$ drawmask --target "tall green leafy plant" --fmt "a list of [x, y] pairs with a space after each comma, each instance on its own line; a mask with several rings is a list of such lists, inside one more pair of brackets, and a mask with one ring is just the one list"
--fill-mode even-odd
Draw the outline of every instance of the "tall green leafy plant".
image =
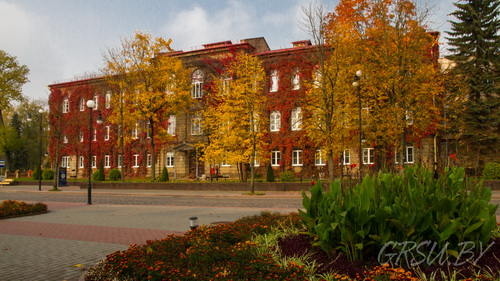
[[372, 176], [366, 176], [361, 183], [351, 188], [343, 190], [339, 181], [332, 183], [329, 190], [324, 192], [321, 184], [317, 184], [310, 189], [311, 198], [303, 191], [303, 204], [305, 211], [299, 210], [300, 215], [308, 227], [309, 233], [317, 238], [317, 245], [327, 252], [342, 251], [350, 261], [360, 261], [366, 256], [377, 254], [388, 242], [413, 242], [434, 241], [440, 248], [446, 248], [447, 255], [458, 256], [461, 242], [469, 241], [478, 245], [487, 243], [496, 224], [496, 210], [498, 205], [490, 204], [491, 190], [482, 187], [482, 183], [469, 184], [464, 180], [465, 173], [463, 168], [456, 168], [449, 170], [436, 180], [431, 171], [420, 167], [415, 168], [407, 167], [403, 175], [382, 173]]

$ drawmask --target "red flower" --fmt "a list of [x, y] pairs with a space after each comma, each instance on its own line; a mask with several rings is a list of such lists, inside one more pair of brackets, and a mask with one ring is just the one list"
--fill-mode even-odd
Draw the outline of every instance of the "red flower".
[[456, 154], [452, 153], [452, 155], [451, 153], [449, 157], [451, 157], [449, 158], [455, 161], [457, 161], [458, 160]]
[[311, 180], [311, 185], [314, 186], [315, 185], [315, 181], [313, 180]]
[[356, 167], [357, 165], [358, 164], [354, 164], [354, 163], [350, 165], [350, 167], [351, 169]]
[[369, 165], [370, 168], [375, 166], [375, 163], [373, 163]]

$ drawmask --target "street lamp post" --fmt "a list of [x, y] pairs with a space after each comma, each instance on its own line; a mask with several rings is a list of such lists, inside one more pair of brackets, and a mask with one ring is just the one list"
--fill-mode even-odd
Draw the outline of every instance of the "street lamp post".
[[[95, 102], [92, 100], [87, 100], [86, 104], [89, 110], [89, 133], [88, 154], [88, 199], [87, 204], [90, 205], [92, 204], [91, 195], [91, 188], [92, 190], [91, 184], [92, 170], [91, 166], [92, 158], [92, 137], [93, 139], [92, 132], [92, 112], [95, 107]], [[96, 121], [98, 124], [102, 124], [102, 120], [100, 115], [99, 114], [97, 121]]]
[[[42, 147], [43, 147], [42, 143], [43, 139], [43, 109], [39, 109], [38, 111], [40, 115], [39, 116], [39, 160], [38, 164], [39, 172], [39, 186], [38, 190], [41, 191], [42, 171]], [[27, 121], [30, 122], [34, 119], [31, 118], [31, 115], [28, 115]]]
[[43, 110], [41, 109], [39, 109], [40, 119], [39, 126], [40, 137], [39, 138], [39, 169], [40, 173], [39, 180], [39, 191], [41, 191], [42, 171], [42, 150], [43, 144], [42, 146], [43, 136]]
[[362, 75], [362, 71], [358, 70], [355, 74], [354, 79], [352, 85], [357, 88], [358, 100], [358, 104], [359, 124], [358, 122], [359, 128], [359, 180], [361, 183], [362, 179], [362, 170], [363, 162], [362, 155], [363, 157], [362, 142], [362, 116], [361, 97], [360, 86], [360, 82], [359, 82]]

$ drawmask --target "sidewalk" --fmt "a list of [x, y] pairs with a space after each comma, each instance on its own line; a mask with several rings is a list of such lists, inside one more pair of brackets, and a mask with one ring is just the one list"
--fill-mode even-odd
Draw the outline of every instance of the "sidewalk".
[[[248, 192], [240, 191], [228, 191], [206, 190], [159, 190], [137, 189], [92, 189], [92, 194], [111, 194], [145, 196], [157, 195], [166, 196], [184, 196], [207, 197], [237, 197], [248, 196]], [[30, 185], [8, 185], [0, 187], [1, 190], [14, 192], [18, 191], [27, 192], [58, 192], [56, 191], [49, 191], [53, 186], [42, 186], [42, 191], [38, 191], [38, 186]], [[287, 198], [302, 197], [301, 191], [267, 191], [263, 192], [256, 192], [257, 196], [261, 196], [269, 198], [275, 197], [280, 198]], [[66, 186], [58, 188], [65, 193], [87, 194], [87, 189], [82, 189], [77, 186]]]

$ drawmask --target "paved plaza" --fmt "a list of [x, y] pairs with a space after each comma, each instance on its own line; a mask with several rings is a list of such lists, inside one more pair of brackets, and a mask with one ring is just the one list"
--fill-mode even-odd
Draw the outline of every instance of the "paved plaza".
[[[189, 217], [198, 216], [200, 225], [231, 221], [266, 210], [286, 213], [293, 212], [302, 207], [301, 192], [268, 192], [264, 195], [258, 196], [245, 195], [241, 192], [217, 191], [174, 191], [130, 190], [93, 190], [92, 205], [87, 205], [87, 192], [76, 187], [64, 187], [62, 192], [47, 192], [50, 187], [44, 186], [42, 191], [38, 191], [38, 186], [2, 186], [0, 190], [0, 201], [9, 199], [30, 202], [45, 202], [49, 207], [49, 212], [45, 214], [0, 220], [0, 281], [31, 280], [56, 281], [60, 280], [77, 281], [83, 276], [85, 268], [93, 265], [114, 251], [127, 249], [130, 244], [142, 244], [149, 240], [160, 239], [170, 234], [182, 234], [189, 230]], [[494, 191], [492, 202], [496, 204], [500, 203], [500, 191]], [[500, 223], [500, 216], [496, 217]]]
[[[93, 265], [114, 251], [127, 249], [130, 244], [143, 244], [148, 240], [160, 239], [170, 234], [182, 234], [189, 230], [189, 217], [198, 216], [200, 224], [207, 224], [232, 221], [244, 216], [256, 214], [264, 210], [286, 212], [297, 211], [296, 207], [282, 208], [273, 206], [275, 201], [285, 200], [293, 203], [287, 203], [300, 206], [300, 193], [262, 195], [257, 198], [236, 192], [205, 192], [141, 191], [136, 190], [120, 191], [94, 191], [93, 196], [95, 202], [91, 205], [86, 204], [86, 191], [75, 188], [66, 188], [61, 192], [38, 191], [36, 186], [18, 186], [16, 187], [2, 187], [0, 191], [0, 201], [10, 199], [37, 202], [40, 196], [54, 201], [41, 201], [49, 205], [49, 212], [45, 214], [0, 220], [0, 281], [24, 280], [59, 281], [64, 280], [75, 281], [81, 278], [86, 268]], [[244, 202], [246, 207], [234, 206], [233, 200]], [[154, 205], [136, 205], [143, 200], [155, 203]], [[193, 202], [199, 205], [188, 206], [187, 202]], [[62, 202], [78, 200], [81, 202]], [[130, 202], [124, 205], [128, 197]], [[108, 203], [98, 203], [104, 200]]]

